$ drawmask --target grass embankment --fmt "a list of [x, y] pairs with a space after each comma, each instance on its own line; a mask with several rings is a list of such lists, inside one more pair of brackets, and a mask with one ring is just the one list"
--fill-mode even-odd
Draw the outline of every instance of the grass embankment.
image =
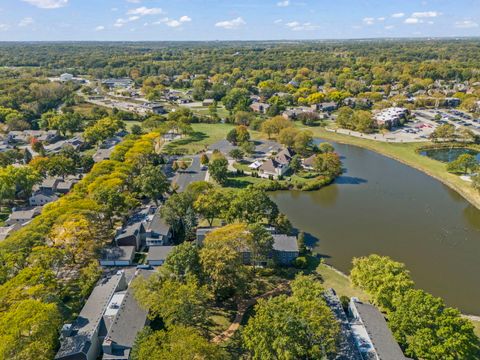
[[319, 127], [302, 127], [311, 131], [315, 137], [320, 137], [328, 141], [329, 140], [340, 143], [354, 145], [374, 151], [403, 163], [427, 174], [440, 181], [451, 188], [456, 191], [477, 208], [480, 209], [480, 193], [471, 186], [471, 184], [463, 180], [459, 176], [447, 173], [445, 164], [421, 155], [416, 151], [419, 147], [432, 144], [428, 142], [420, 143], [389, 143], [359, 138], [327, 131], [323, 128]]

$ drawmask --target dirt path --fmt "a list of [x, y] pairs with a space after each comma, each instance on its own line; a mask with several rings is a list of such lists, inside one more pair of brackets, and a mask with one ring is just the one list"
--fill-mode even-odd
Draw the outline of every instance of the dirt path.
[[283, 283], [276, 288], [269, 291], [263, 294], [251, 299], [242, 300], [238, 303], [237, 308], [237, 313], [234, 320], [226, 330], [212, 339], [212, 342], [217, 344], [229, 340], [235, 333], [239, 328], [248, 309], [257, 303], [259, 299], [269, 298], [290, 292], [289, 283], [287, 282]]

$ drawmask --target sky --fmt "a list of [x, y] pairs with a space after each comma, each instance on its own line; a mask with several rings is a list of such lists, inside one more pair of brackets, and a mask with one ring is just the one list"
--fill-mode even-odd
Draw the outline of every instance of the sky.
[[480, 36], [480, 0], [0, 0], [0, 41], [134, 41], [217, 40], [278, 40], [321, 39], [386, 38], [397, 37], [445, 37]]

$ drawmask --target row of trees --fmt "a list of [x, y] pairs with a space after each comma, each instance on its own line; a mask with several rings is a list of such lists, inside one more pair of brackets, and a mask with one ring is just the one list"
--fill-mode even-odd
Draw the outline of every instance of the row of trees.
[[479, 340], [474, 333], [474, 328], [470, 321], [463, 318], [458, 310], [446, 306], [442, 299], [437, 298], [422, 290], [414, 289], [414, 283], [404, 264], [396, 262], [389, 258], [376, 255], [371, 255], [367, 257], [354, 259], [350, 277], [353, 284], [366, 291], [377, 305], [386, 311], [390, 327], [395, 337], [404, 350], [407, 356], [422, 359], [442, 360], [447, 359], [477, 359], [480, 355]]

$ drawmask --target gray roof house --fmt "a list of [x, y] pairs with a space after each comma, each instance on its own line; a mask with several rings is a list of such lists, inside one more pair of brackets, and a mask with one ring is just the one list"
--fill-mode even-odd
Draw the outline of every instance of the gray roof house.
[[147, 223], [146, 228], [146, 246], [160, 246], [169, 245], [172, 235], [171, 227], [165, 221], [161, 216], [160, 212], [160, 208], [158, 208], [151, 220]]
[[9, 217], [6, 221], [6, 225], [24, 224], [30, 221], [36, 216], [40, 214], [41, 209], [40, 207], [36, 207], [31, 209], [25, 210], [16, 210], [11, 213]]
[[115, 242], [117, 246], [135, 246], [136, 250], [140, 249], [142, 237], [146, 231], [142, 222], [137, 222], [132, 224], [128, 225], [121, 229], [117, 231], [115, 238]]
[[149, 248], [149, 250], [146, 261], [148, 265], [155, 266], [159, 266], [163, 265], [168, 255], [171, 253], [175, 246], [154, 246]]
[[61, 346], [55, 357], [56, 360], [96, 360], [101, 352], [101, 344], [108, 330], [104, 320], [104, 314], [112, 298], [116, 292], [126, 289], [125, 273], [121, 271], [111, 276], [103, 279], [99, 281], [81, 311], [78, 317], [73, 324], [67, 324], [62, 328], [60, 340]]
[[273, 234], [274, 244], [273, 243], [274, 257], [279, 263], [283, 265], [290, 265], [299, 255], [299, 250], [296, 236], [290, 236], [282, 234]]
[[102, 256], [100, 260], [100, 265], [105, 266], [130, 266], [133, 264], [133, 260], [135, 255], [135, 246], [120, 246], [118, 247], [107, 247], [102, 250]]
[[53, 192], [48, 190], [40, 190], [33, 193], [31, 197], [30, 195], [29, 202], [30, 206], [42, 206], [51, 202], [58, 200], [58, 196]]
[[349, 314], [352, 319], [350, 324], [355, 341], [359, 350], [366, 359], [374, 359], [403, 360], [407, 359], [404, 355], [400, 347], [394, 338], [381, 312], [374, 306], [370, 304], [360, 302], [357, 298], [351, 298], [349, 306]]

